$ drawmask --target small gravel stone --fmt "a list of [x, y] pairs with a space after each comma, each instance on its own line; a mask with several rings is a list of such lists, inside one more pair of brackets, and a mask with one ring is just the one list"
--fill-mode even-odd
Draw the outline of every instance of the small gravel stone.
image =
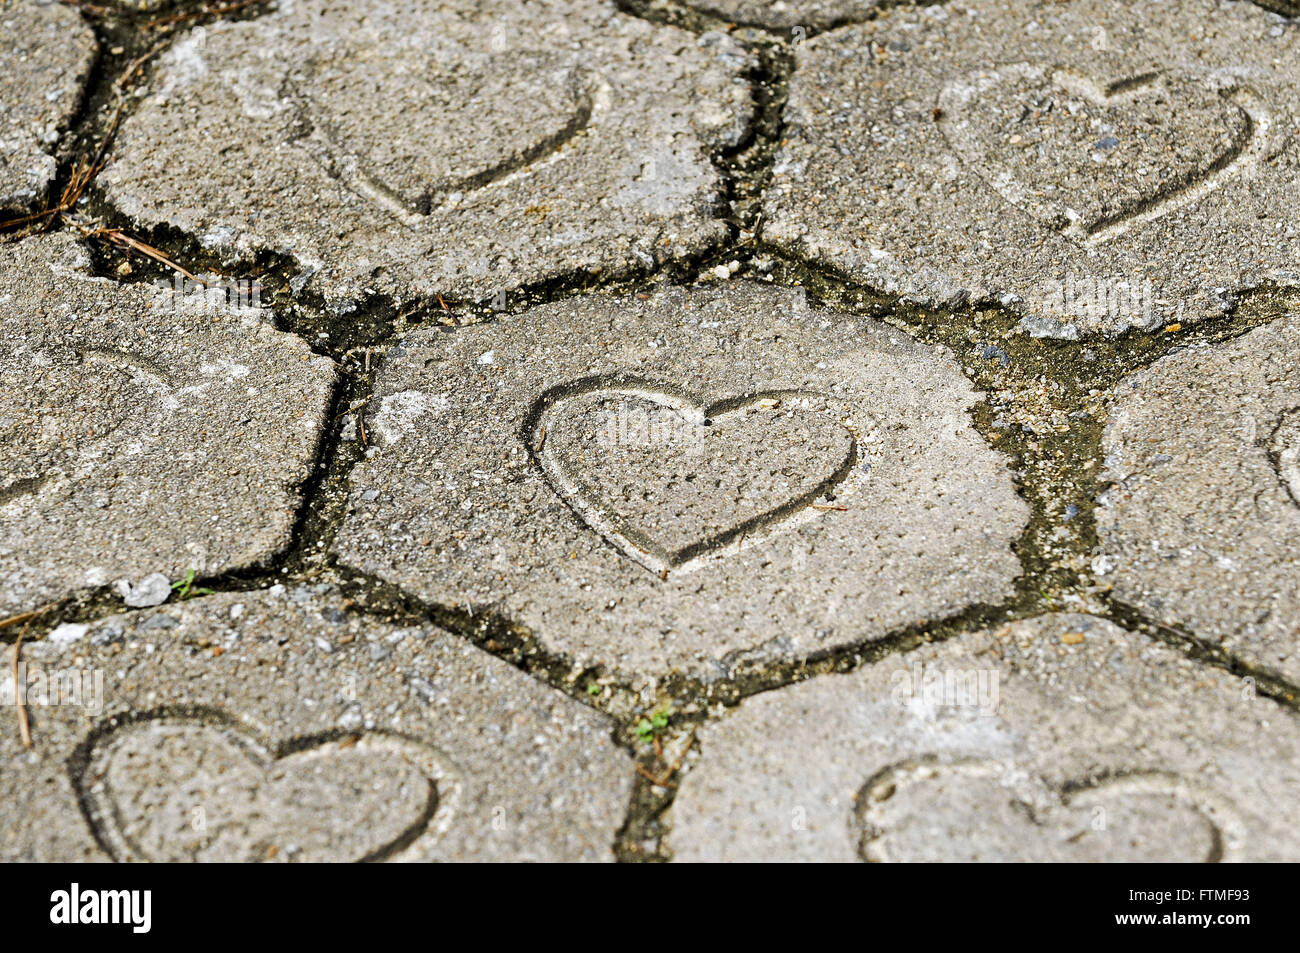
[[168, 600], [171, 593], [171, 583], [167, 576], [161, 573], [154, 573], [146, 576], [133, 586], [128, 580], [118, 580], [117, 588], [126, 606], [136, 608], [157, 606]]

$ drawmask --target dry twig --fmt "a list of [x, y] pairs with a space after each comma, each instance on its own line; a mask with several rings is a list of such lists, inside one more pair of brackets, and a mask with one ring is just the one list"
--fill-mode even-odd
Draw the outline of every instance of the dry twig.
[[248, 7], [266, 4], [270, 0], [242, 0], [238, 2], [222, 6], [205, 8], [200, 10], [187, 13], [175, 14], [154, 19], [143, 24], [143, 29], [149, 30], [172, 26], [176, 24], [210, 16], [216, 17], [239, 11]]
[[[675, 788], [675, 785], [671, 783], [671, 779], [681, 768], [687, 755], [695, 743], [695, 732], [692, 728], [677, 758], [657, 777], [653, 775], [640, 764], [636, 765], [636, 771], [656, 786], [667, 788]], [[656, 754], [658, 758], [662, 759], [662, 748], [659, 744], [659, 740], [656, 736]]]
[[60, 0], [61, 4], [74, 8], [86, 15], [103, 18], [111, 15], [114, 11], [107, 7], [86, 3], [81, 0]]
[[24, 630], [20, 634], [13, 647], [11, 665], [14, 700], [18, 719], [21, 742], [23, 747], [29, 749], [33, 746], [23, 693], [20, 683], [19, 664], [23, 636], [26, 630], [24, 625]]
[[[115, 228], [85, 225], [71, 217], [89, 185], [104, 167], [108, 148], [117, 131], [125, 104], [125, 92], [134, 83], [148, 61], [164, 48], [170, 37], [165, 37], [129, 63], [113, 85], [116, 103], [106, 129], [92, 157], [82, 156], [73, 168], [68, 182], [56, 203], [43, 211], [0, 222], [0, 231], [44, 221], [47, 232], [60, 220], [71, 225], [88, 238], [101, 237], [119, 246], [150, 258], [205, 287], [207, 283], [173, 261], [162, 251]], [[262, 0], [251, 0], [228, 9], [240, 8]], [[223, 12], [227, 7], [208, 12]]]
[[49, 603], [47, 605], [31, 610], [0, 620], [0, 628], [5, 628], [19, 623], [30, 622], [54, 607], [58, 603]]
[[114, 243], [135, 251], [161, 263], [177, 272], [193, 282], [206, 286], [208, 283], [173, 261], [164, 253], [158, 249], [128, 235], [119, 229], [102, 227], [88, 228], [76, 222], [71, 222], [86, 238], [103, 237]]

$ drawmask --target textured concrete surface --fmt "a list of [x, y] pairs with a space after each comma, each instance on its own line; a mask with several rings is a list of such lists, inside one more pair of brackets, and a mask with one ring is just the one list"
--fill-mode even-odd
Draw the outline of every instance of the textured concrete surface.
[[1300, 719], [1229, 675], [1189, 661], [1177, 652], [1094, 617], [1063, 614], [1012, 624], [887, 659], [850, 675], [832, 675], [749, 699], [731, 714], [701, 730], [699, 764], [686, 775], [672, 811], [671, 845], [678, 860], [996, 861], [1295, 860], [1300, 854], [1294, 787], [1300, 782]]
[[95, 60], [97, 45], [93, 33], [74, 9], [57, 3], [38, 3], [34, 0], [8, 0], [0, 6], [0, 60], [4, 65], [4, 81], [0, 86], [0, 217], [29, 209], [45, 199], [57, 170], [53, 149], [79, 107], [86, 79]]
[[1071, 3], [978, 0], [959, 6], [892, 9], [871, 22], [826, 33], [798, 46], [786, 114], [787, 126], [766, 200], [765, 240], [792, 254], [810, 258], [871, 286], [927, 304], [995, 301], [1019, 312], [1032, 334], [1068, 338], [1191, 323], [1223, 313], [1242, 291], [1263, 283], [1298, 284], [1296, 206], [1300, 188], [1296, 103], [1300, 101], [1300, 31], [1253, 5], [1201, 0], [1120, 3], [1086, 0]]
[[1115, 483], [1104, 495], [1098, 517], [1102, 553], [1098, 567], [1118, 598], [1221, 649], [1240, 660], [1295, 681], [1300, 678], [1300, 402], [1300, 315], [1294, 315], [1223, 344], [1180, 351], [1118, 385], [1105, 438], [1107, 478]]
[[244, 861], [433, 860], [607, 861], [631, 794], [632, 762], [611, 742], [612, 722], [486, 654], [431, 627], [395, 628], [345, 611], [347, 605], [325, 587], [277, 587], [269, 591], [228, 594], [101, 620], [80, 640], [26, 646], [23, 658], [35, 749], [23, 752], [13, 731], [0, 732], [0, 855], [7, 861], [158, 860]]
[[945, 351], [918, 346], [885, 325], [811, 309], [798, 292], [740, 284], [623, 298], [581, 297], [479, 327], [414, 333], [388, 351], [365, 420], [374, 445], [351, 475], [350, 509], [336, 543], [341, 561], [436, 604], [491, 607], [530, 630], [552, 651], [638, 679], [675, 669], [709, 680], [760, 663], [804, 657], [1007, 597], [1020, 567], [1009, 549], [1028, 517], [1003, 459], [976, 434], [967, 412], [977, 397]]
[[[976, 0], [930, 6], [857, 0], [282, 0], [254, 6], [115, 0], [105, 6], [0, 0], [0, 222], [31, 211], [102, 142], [108, 163], [77, 207], [0, 236], [0, 860], [402, 860], [1296, 860], [1300, 750], [1296, 522], [1300, 517], [1300, 313], [1297, 308], [1300, 26], [1256, 5], [1211, 0]], [[179, 267], [264, 282], [263, 311], [227, 285], [179, 297], [154, 285]], [[32, 747], [25, 747], [14, 684], [25, 693]]]
[[165, 295], [149, 284], [124, 285], [91, 276], [85, 251], [65, 234], [8, 244], [0, 261], [0, 582], [0, 613], [29, 609], [82, 589], [162, 573], [176, 580], [191, 569], [207, 573], [257, 565], [287, 546], [300, 499], [299, 488], [312, 472], [336, 373], [330, 360], [312, 354], [301, 340], [273, 329], [262, 312]]
[[484, 301], [506, 290], [567, 275], [641, 270], [698, 252], [728, 235], [716, 209], [723, 187], [710, 155], [740, 141], [749, 121], [748, 54], [722, 33], [699, 36], [637, 20], [598, 0], [553, 0], [524, 7], [508, 1], [394, 4], [368, 2], [345, 7], [310, 1], [285, 4], [257, 20], [201, 26], [181, 37], [163, 58], [148, 97], [123, 125], [118, 147], [99, 183], [112, 203], [137, 223], [175, 225], [223, 256], [246, 257], [262, 249], [290, 255], [302, 273], [295, 287], [320, 294], [337, 313], [374, 293], [403, 300], [433, 295]]

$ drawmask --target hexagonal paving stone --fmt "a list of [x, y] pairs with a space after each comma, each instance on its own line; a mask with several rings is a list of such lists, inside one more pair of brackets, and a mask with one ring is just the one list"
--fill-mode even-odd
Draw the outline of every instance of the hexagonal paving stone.
[[79, 107], [85, 84], [95, 60], [97, 47], [94, 34], [77, 11], [58, 3], [39, 3], [34, 0], [15, 0], [0, 7], [0, 62], [5, 63], [5, 81], [0, 86], [0, 219], [29, 209], [45, 199], [57, 171], [52, 149]]
[[523, 6], [505, 0], [336, 5], [306, 0], [251, 21], [196, 27], [165, 54], [150, 94], [123, 125], [112, 161], [98, 181], [113, 204], [139, 223], [174, 225], [223, 255], [246, 256], [264, 248], [289, 254], [304, 271], [295, 287], [317, 292], [339, 313], [371, 293], [399, 298], [445, 296], [483, 300], [510, 289], [580, 272], [611, 274], [697, 253], [729, 234], [715, 214], [723, 183], [709, 155], [741, 140], [749, 122], [748, 55], [722, 33], [700, 36], [634, 19], [597, 0], [559, 0]]
[[700, 761], [683, 779], [671, 813], [670, 844], [678, 860], [1059, 861], [1136, 861], [1295, 860], [1300, 857], [1300, 813], [1293, 794], [1300, 779], [1300, 719], [1226, 673], [1188, 660], [1174, 650], [1094, 617], [1062, 614], [1021, 622], [888, 658], [852, 674], [831, 675], [750, 698], [730, 714], [700, 730]]
[[631, 757], [612, 744], [612, 721], [432, 626], [397, 628], [354, 613], [326, 588], [276, 588], [265, 592], [230, 593], [101, 620], [79, 639], [53, 638], [24, 647], [20, 684], [25, 691], [35, 747], [24, 751], [10, 724], [0, 735], [0, 854], [6, 861], [159, 860], [243, 861], [444, 860], [608, 860], [633, 787]]
[[1030, 333], [1069, 338], [1196, 321], [1224, 313], [1239, 292], [1266, 282], [1298, 285], [1300, 174], [1300, 30], [1250, 4], [1220, 4], [1211, 0], [1034, 2], [977, 0], [958, 6], [892, 9], [871, 22], [827, 33], [800, 45], [785, 118], [788, 124], [766, 200], [765, 240], [788, 252], [840, 270], [850, 278], [927, 305], [998, 301], [1018, 311]]
[[297, 338], [274, 330], [266, 313], [240, 304], [241, 288], [222, 298], [180, 298], [145, 284], [122, 285], [91, 276], [85, 251], [64, 234], [6, 245], [0, 267], [0, 593], [0, 613], [29, 609], [87, 587], [160, 573], [175, 578], [192, 569], [210, 572], [258, 565], [288, 545], [303, 482], [310, 475], [331, 399], [335, 367]]
[[638, 681], [674, 668], [707, 681], [766, 663], [802, 658], [1007, 597], [1020, 567], [1010, 548], [1028, 518], [1002, 456], [989, 448], [973, 428], [968, 411], [977, 398], [950, 355], [877, 323], [808, 308], [801, 293], [744, 283], [617, 298], [591, 296], [544, 306], [490, 325], [414, 333], [388, 352], [364, 426], [374, 444], [353, 472], [350, 508], [335, 545], [341, 561], [437, 604], [490, 608], [533, 632], [545, 646], [585, 665], [601, 665]]
[[1103, 496], [1097, 524], [1103, 553], [1095, 567], [1114, 585], [1114, 596], [1250, 664], [1300, 683], [1300, 317], [1297, 313], [1225, 344], [1182, 350], [1119, 384], [1104, 440], [1108, 478], [1116, 482]]

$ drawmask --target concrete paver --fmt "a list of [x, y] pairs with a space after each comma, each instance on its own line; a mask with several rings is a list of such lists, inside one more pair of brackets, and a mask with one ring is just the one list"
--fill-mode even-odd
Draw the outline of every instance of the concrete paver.
[[1168, 647], [1094, 617], [1062, 614], [1018, 622], [889, 658], [850, 674], [829, 676], [756, 696], [700, 731], [700, 762], [685, 776], [672, 810], [670, 843], [678, 861], [1161, 861], [1293, 860], [1300, 855], [1294, 788], [1300, 780], [1300, 722], [1295, 714], [1254, 693], [1237, 677], [1190, 661]]
[[582, 297], [452, 333], [421, 330], [388, 351], [364, 424], [374, 444], [352, 474], [349, 510], [335, 544], [341, 563], [392, 583], [429, 602], [458, 607], [489, 607], [577, 663], [603, 666], [639, 682], [674, 669], [709, 682], [759, 663], [795, 660], [1008, 597], [1020, 566], [1010, 548], [1029, 516], [1002, 457], [984, 444], [967, 413], [977, 397], [947, 352], [917, 345], [893, 328], [808, 307], [801, 293], [753, 284], [666, 290], [630, 298]]

